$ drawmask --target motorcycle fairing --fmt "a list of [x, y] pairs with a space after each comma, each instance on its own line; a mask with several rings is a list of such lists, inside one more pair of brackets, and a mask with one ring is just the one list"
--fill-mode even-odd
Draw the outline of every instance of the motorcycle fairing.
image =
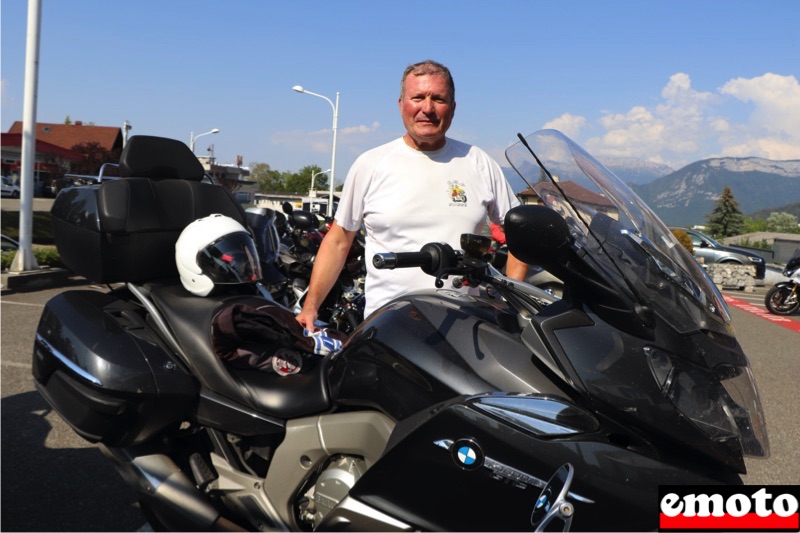
[[401, 420], [424, 409], [458, 395], [475, 394], [496, 390], [545, 393], [563, 396], [568, 395], [542, 372], [547, 372], [520, 339], [516, 320], [494, 301], [445, 290], [424, 290], [402, 297], [373, 314], [353, 334], [340, 354], [334, 357], [330, 375], [332, 395], [338, 405], [357, 405], [378, 408], [396, 420]]
[[[604, 326], [586, 329], [596, 332], [594, 344], [581, 343], [576, 331], [565, 331], [557, 354], [561, 368], [571, 369], [572, 382], [598, 405], [609, 404], [622, 413], [643, 409], [645, 416], [636, 415], [636, 420], [658, 434], [672, 435], [696, 450], [742, 471], [744, 466], [741, 454], [768, 456], [769, 448], [762, 409], [747, 359], [734, 336], [726, 303], [703, 269], [656, 216], [626, 185], [576, 144], [556, 130], [543, 130], [521, 140], [505, 152], [509, 161], [546, 206], [520, 206], [519, 224], [509, 215], [513, 227], [506, 229], [511, 249], [511, 235], [517, 235], [515, 255], [523, 257], [537, 251], [537, 233], [526, 229], [526, 220], [546, 219], [533, 211], [539, 209], [561, 217], [556, 257], [546, 258], [541, 265], [568, 283], [575, 283], [573, 304]], [[610, 378], [604, 377], [601, 361], [607, 356], [618, 357], [622, 373]], [[568, 238], [569, 246], [560, 245], [562, 232]], [[694, 428], [687, 429], [683, 418], [688, 419]], [[613, 345], [626, 346], [626, 350], [613, 349]], [[638, 406], [630, 398], [641, 398]]]
[[[521, 531], [531, 529], [531, 514], [541, 489], [528, 479], [548, 480], [560, 464], [571, 463], [576, 471], [569, 500], [575, 505], [574, 530], [650, 530], [657, 529], [658, 485], [679, 481], [689, 484], [719, 484], [720, 480], [703, 475], [701, 468], [691, 469], [670, 465], [634, 450], [633, 439], [629, 448], [607, 440], [607, 434], [618, 434], [619, 427], [604, 426], [591, 435], [582, 434], [572, 438], [537, 437], [470, 407], [468, 398], [463, 397], [419, 414], [399, 424], [394, 431], [403, 437], [393, 439], [380, 461], [369, 469], [350, 492], [350, 496], [420, 529], [440, 531], [496, 531], [501, 526], [504, 530]], [[483, 467], [467, 470], [440, 442], [446, 439], [455, 441], [466, 439], [476, 444], [484, 458]], [[513, 471], [521, 472], [530, 477], [514, 475]], [[508, 469], [497, 468], [497, 464], [506, 465]], [[435, 478], [437, 483], [424, 482]]]

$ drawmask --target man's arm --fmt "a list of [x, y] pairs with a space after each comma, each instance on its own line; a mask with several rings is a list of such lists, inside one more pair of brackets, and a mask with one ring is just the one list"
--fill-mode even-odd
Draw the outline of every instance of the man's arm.
[[528, 265], [515, 257], [509, 251], [506, 266], [506, 276], [520, 281], [524, 281], [527, 274]]
[[357, 232], [344, 229], [335, 222], [323, 239], [315, 259], [308, 290], [305, 299], [302, 311], [296, 316], [296, 320], [308, 330], [312, 331], [316, 330], [314, 323], [317, 318], [318, 309], [330, 291], [342, 270], [348, 252]]

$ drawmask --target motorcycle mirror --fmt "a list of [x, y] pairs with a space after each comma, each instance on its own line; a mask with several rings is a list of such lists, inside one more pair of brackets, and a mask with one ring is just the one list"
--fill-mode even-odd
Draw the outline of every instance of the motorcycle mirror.
[[491, 244], [491, 239], [485, 236], [465, 233], [460, 236], [460, 243], [461, 247], [467, 256], [477, 259], [482, 259], [489, 249]]
[[288, 202], [283, 202], [282, 207], [282, 211], [287, 214], [291, 214], [293, 211], [293, 206]]
[[508, 249], [515, 257], [528, 264], [537, 264], [545, 266], [557, 260], [569, 251], [574, 240], [564, 219], [555, 211], [548, 207], [537, 205], [522, 205], [512, 209], [507, 213], [504, 224]]
[[543, 531], [555, 517], [563, 521], [563, 531], [569, 531], [575, 507], [566, 499], [574, 474], [574, 469], [571, 464], [565, 463], [553, 475], [545, 486], [536, 502], [531, 515], [531, 525], [535, 527], [535, 531]]

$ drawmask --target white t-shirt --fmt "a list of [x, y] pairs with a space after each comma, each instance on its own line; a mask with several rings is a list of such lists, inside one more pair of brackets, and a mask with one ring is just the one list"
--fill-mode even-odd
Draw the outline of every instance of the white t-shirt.
[[365, 287], [366, 301], [365, 316], [399, 296], [419, 289], [434, 288], [435, 279], [418, 268], [404, 268], [392, 270], [377, 270], [372, 264], [373, 254], [389, 252], [418, 252], [424, 244], [431, 242], [446, 242], [456, 249], [460, 248], [461, 233], [481, 233], [487, 218], [501, 225], [507, 211], [519, 203], [497, 163], [479, 148], [447, 138], [444, 148], [431, 152], [419, 151], [410, 147], [401, 138], [366, 152], [357, 159], [348, 173], [335, 217], [338, 224], [346, 230], [356, 231], [364, 224], [366, 232], [366, 253], [367, 275]]

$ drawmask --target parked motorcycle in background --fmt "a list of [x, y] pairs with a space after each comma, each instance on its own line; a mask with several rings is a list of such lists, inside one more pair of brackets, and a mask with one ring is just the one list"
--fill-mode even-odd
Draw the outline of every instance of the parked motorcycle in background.
[[[262, 269], [265, 273], [265, 283], [276, 302], [288, 308], [295, 314], [300, 312], [307, 292], [316, 255], [331, 222], [323, 224], [318, 216], [308, 211], [296, 210], [287, 202], [282, 205], [283, 214], [261, 208], [249, 208], [247, 212], [249, 227], [258, 235], [256, 242], [260, 256], [266, 257], [262, 262]], [[319, 309], [318, 327], [331, 327], [348, 333], [354, 330], [363, 319], [364, 301], [364, 284], [366, 273], [364, 254], [364, 234], [360, 231], [349, 251], [343, 268], [336, 282]], [[276, 221], [272, 224], [264, 222], [265, 216], [273, 216]], [[262, 242], [265, 249], [262, 255]]]
[[785, 277], [790, 278], [788, 281], [778, 283], [769, 289], [765, 297], [765, 305], [768, 311], [777, 315], [790, 315], [796, 312], [800, 309], [800, 247], [794, 253], [787, 263], [782, 273]]

